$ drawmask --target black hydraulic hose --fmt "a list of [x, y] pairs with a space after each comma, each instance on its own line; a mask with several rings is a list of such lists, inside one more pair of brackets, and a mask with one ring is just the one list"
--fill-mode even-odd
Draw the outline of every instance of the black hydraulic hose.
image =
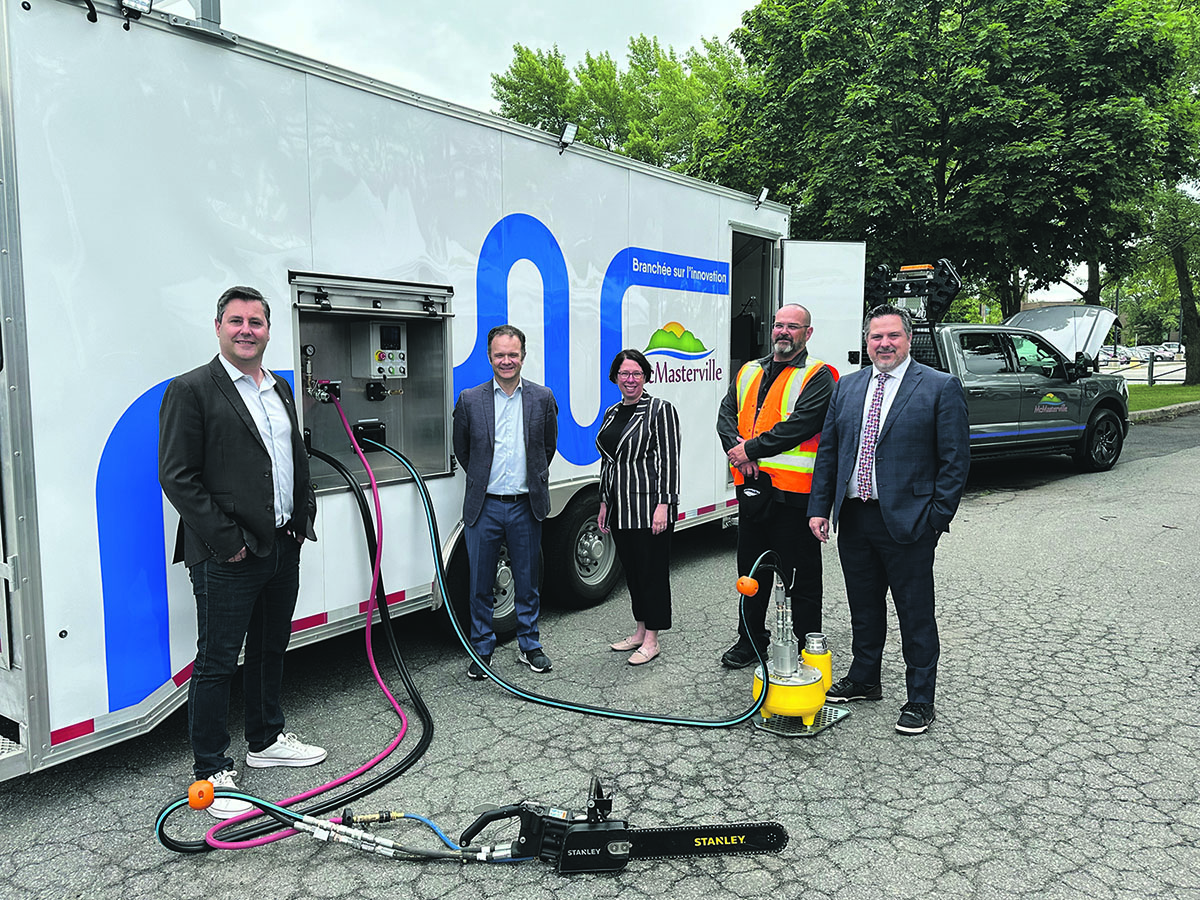
[[[473, 648], [463, 630], [454, 611], [446, 584], [447, 578], [442, 560], [435, 512], [423, 478], [409, 460], [394, 448], [366, 438], [363, 443], [385, 451], [402, 464], [412, 476], [422, 500], [433, 545], [437, 588], [441, 591], [453, 629], [472, 660], [478, 665], [500, 686], [517, 697], [536, 703], [578, 713], [640, 722], [708, 728], [729, 727], [747, 721], [758, 712], [766, 700], [767, 688], [765, 676], [768, 664], [761, 651], [754, 646], [764, 675], [764, 685], [754, 703], [747, 710], [733, 718], [722, 720], [708, 720], [640, 713], [566, 702], [528, 691], [510, 684], [489, 668]], [[745, 622], [745, 597], [739, 604], [741, 618]], [[755, 570], [762, 561], [761, 556]]]
[[[418, 762], [423, 756], [432, 742], [434, 730], [433, 718], [405, 664], [394, 632], [395, 626], [387, 607], [386, 594], [381, 574], [376, 587], [376, 603], [393, 659], [422, 727], [416, 746], [392, 767], [354, 786], [343, 794], [323, 799], [298, 813], [319, 816], [349, 804], [389, 783]], [[347, 483], [360, 511], [369, 559], [374, 559], [378, 549], [373, 519], [362, 488], [353, 474], [340, 460], [310, 446], [310, 455], [330, 465]], [[253, 822], [221, 836], [222, 840], [233, 842], [252, 840], [288, 826], [282, 819], [275, 823], [268, 821]], [[207, 852], [216, 849], [203, 840], [179, 841], [171, 837], [160, 827], [159, 839], [167, 848], [180, 853]], [[173, 804], [169, 804], [160, 814], [160, 820]], [[373, 623], [368, 622], [366, 627], [373, 630]]]

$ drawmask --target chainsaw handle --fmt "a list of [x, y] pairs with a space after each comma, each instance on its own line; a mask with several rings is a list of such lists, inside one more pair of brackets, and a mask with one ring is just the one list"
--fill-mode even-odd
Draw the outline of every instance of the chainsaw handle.
[[478, 835], [487, 825], [499, 820], [519, 816], [523, 807], [519, 805], [507, 805], [492, 808], [481, 813], [471, 825], [460, 836], [459, 843], [460, 847], [466, 847], [474, 837]]

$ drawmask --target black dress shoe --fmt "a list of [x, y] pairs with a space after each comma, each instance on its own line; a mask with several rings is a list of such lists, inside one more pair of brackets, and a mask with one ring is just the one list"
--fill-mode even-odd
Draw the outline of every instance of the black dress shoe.
[[895, 728], [898, 733], [914, 735], [926, 732], [935, 718], [934, 703], [924, 703], [908, 702], [902, 707], [900, 716]]
[[[740, 640], [735, 645], [725, 652], [721, 658], [721, 662], [725, 667], [733, 669], [740, 669], [759, 662], [759, 657], [752, 644]], [[767, 657], [764, 650], [762, 656]]]

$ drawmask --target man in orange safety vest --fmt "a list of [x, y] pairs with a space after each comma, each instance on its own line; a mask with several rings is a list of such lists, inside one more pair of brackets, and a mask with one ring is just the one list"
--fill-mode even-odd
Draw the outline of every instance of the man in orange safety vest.
[[[741, 501], [737, 554], [738, 574], [746, 575], [763, 552], [774, 549], [791, 600], [794, 630], [803, 647], [805, 633], [821, 630], [822, 581], [821, 546], [808, 527], [807, 507], [819, 438], [837, 374], [828, 364], [807, 355], [807, 343], [813, 332], [810, 312], [801, 305], [788, 303], [777, 310], [772, 329], [773, 355], [744, 364], [722, 401], [716, 424]], [[756, 648], [765, 655], [770, 635], [764, 620], [774, 578], [766, 577], [757, 595], [745, 597], [745, 621], [738, 620], [739, 639], [720, 659], [727, 668], [742, 668], [757, 662]], [[765, 486], [764, 475], [770, 477], [770, 499], [754, 510], [747, 496], [747, 486]]]

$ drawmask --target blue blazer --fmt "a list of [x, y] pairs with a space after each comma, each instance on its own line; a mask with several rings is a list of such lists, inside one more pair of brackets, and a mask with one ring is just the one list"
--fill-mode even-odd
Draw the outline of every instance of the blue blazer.
[[[495, 423], [494, 380], [462, 391], [453, 411], [453, 445], [455, 456], [467, 474], [462, 519], [467, 526], [474, 525], [480, 514], [490, 477], [493, 458]], [[557, 406], [552, 390], [522, 378], [521, 383], [527, 478], [531, 508], [536, 519], [541, 521], [549, 514], [550, 505], [548, 468], [556, 452], [557, 434]]]
[[[899, 543], [913, 543], [930, 531], [947, 532], [966, 483], [970, 457], [968, 416], [964, 392], [958, 379], [912, 360], [877, 437], [875, 471], [881, 512], [890, 536]], [[855, 472], [866, 393], [874, 371], [872, 366], [845, 376], [836, 384], [826, 416], [816, 461], [808, 511], [810, 517], [831, 518], [835, 528], [847, 489]]]

